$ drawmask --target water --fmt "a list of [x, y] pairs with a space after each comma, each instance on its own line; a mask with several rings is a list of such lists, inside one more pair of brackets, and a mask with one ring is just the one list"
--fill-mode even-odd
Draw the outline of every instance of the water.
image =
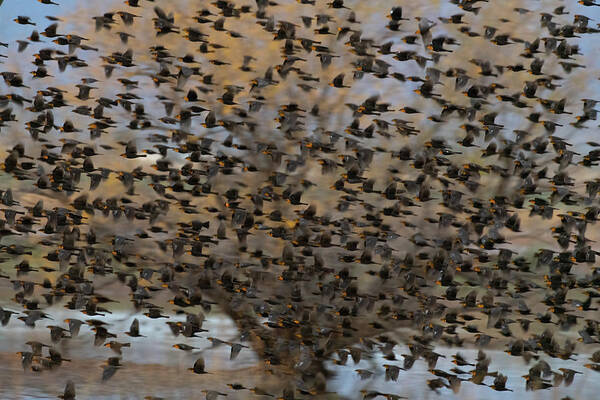
[[[50, 345], [49, 332], [44, 326], [55, 324], [63, 326], [62, 319], [75, 316], [59, 308], [47, 310], [55, 320], [37, 324], [36, 330], [29, 329], [20, 321], [13, 318], [7, 327], [0, 328], [0, 399], [41, 399], [54, 398], [63, 391], [67, 378], [75, 381], [78, 397], [89, 399], [140, 399], [149, 395], [175, 399], [204, 398], [203, 390], [217, 390], [228, 394], [228, 399], [243, 399], [253, 395], [245, 390], [234, 392], [225, 385], [229, 383], [240, 383], [247, 387], [263, 384], [269, 385], [271, 377], [263, 373], [263, 366], [251, 349], [243, 349], [234, 361], [229, 360], [230, 347], [226, 345], [213, 347], [205, 332], [197, 338], [174, 337], [164, 319], [152, 319], [123, 312], [117, 312], [105, 318], [109, 331], [119, 333], [119, 337], [113, 340], [131, 343], [131, 348], [123, 348], [123, 368], [107, 382], [101, 382], [103, 360], [116, 355], [110, 348], [93, 346], [93, 333], [85, 324], [76, 338], [62, 340], [56, 347], [64, 357], [72, 360], [54, 370], [37, 373], [23, 371], [17, 351], [30, 351], [25, 341], [34, 340]], [[410, 351], [403, 346], [396, 346], [394, 350], [398, 361], [388, 361], [377, 355], [374, 359], [365, 356], [358, 365], [349, 360], [347, 366], [328, 365], [336, 376], [328, 382], [328, 390], [337, 393], [340, 398], [362, 399], [361, 390], [373, 390], [405, 396], [411, 399], [477, 399], [485, 397], [490, 400], [515, 398], [528, 399], [560, 399], [566, 396], [576, 399], [593, 399], [598, 389], [598, 373], [582, 367], [589, 355], [581, 354], [575, 356], [578, 362], [551, 359], [540, 354], [556, 371], [562, 367], [575, 369], [581, 372], [570, 387], [561, 386], [546, 390], [531, 392], [525, 391], [525, 381], [522, 377], [533, 364], [527, 366], [522, 358], [510, 356], [500, 351], [485, 351], [492, 359], [489, 371], [498, 371], [508, 377], [507, 387], [514, 392], [497, 392], [488, 387], [463, 382], [459, 394], [454, 394], [447, 388], [435, 393], [426, 386], [426, 381], [435, 378], [428, 370], [424, 360], [417, 360], [412, 369], [401, 373], [397, 382], [386, 382], [382, 365], [387, 363], [402, 366], [402, 355]], [[203, 325], [212, 335], [224, 340], [236, 341], [237, 330], [231, 321], [217, 314], [210, 314]], [[451, 362], [456, 349], [440, 347], [435, 350], [447, 357], [439, 359], [436, 368], [448, 371], [455, 366]], [[209, 374], [200, 376], [188, 371], [200, 354], [204, 357]], [[146, 338], [130, 338], [120, 333], [127, 331], [134, 317], [140, 320], [140, 332]], [[175, 343], [184, 343], [199, 348], [189, 353], [172, 348]], [[370, 379], [362, 381], [354, 369], [368, 369], [375, 373]], [[476, 349], [461, 349], [460, 353], [472, 362], [478, 354]], [[178, 316], [170, 316], [169, 321], [183, 320]], [[494, 378], [488, 377], [484, 383], [491, 385]], [[468, 371], [473, 367], [460, 367]]]
[[[7, 399], [37, 399], [54, 398], [63, 391], [68, 378], [75, 382], [78, 398], [103, 399], [136, 399], [151, 395], [175, 399], [197, 398], [203, 389], [228, 390], [223, 382], [238, 382], [252, 384], [250, 380], [258, 374], [258, 360], [253, 352], [244, 348], [233, 362], [229, 360], [230, 346], [224, 345], [214, 348], [204, 334], [197, 338], [174, 337], [164, 319], [154, 320], [138, 315], [140, 323], [140, 333], [147, 337], [131, 338], [120, 333], [127, 331], [134, 317], [124, 312], [118, 312], [104, 318], [110, 332], [118, 333], [117, 341], [131, 343], [131, 348], [123, 348], [123, 367], [107, 382], [101, 382], [102, 366], [106, 358], [118, 355], [105, 346], [93, 346], [94, 333], [84, 324], [78, 336], [72, 339], [64, 339], [55, 346], [64, 358], [72, 360], [51, 371], [36, 373], [29, 371], [24, 372], [21, 366], [20, 357], [14, 352], [31, 350], [24, 342], [34, 340], [50, 345], [49, 332], [44, 326], [51, 325], [66, 326], [62, 321], [66, 317], [86, 319], [84, 314], [78, 316], [55, 308], [48, 310], [54, 319], [43, 324], [37, 323], [35, 330], [28, 328], [19, 320], [12, 319], [8, 326], [0, 328], [0, 399]], [[217, 316], [209, 316], [202, 327], [222, 340], [234, 340], [237, 333], [232, 322]], [[201, 354], [204, 358], [210, 375], [198, 376], [187, 370]], [[190, 352], [185, 352], [171, 347], [177, 343], [183, 343], [199, 348]], [[177, 316], [170, 316], [169, 321], [186, 320]]]
[[[91, 399], [140, 399], [149, 395], [175, 399], [203, 398], [202, 389], [218, 390], [228, 394], [228, 399], [242, 399], [251, 397], [248, 391], [232, 392], [225, 384], [238, 382], [246, 386], [253, 386], [260, 380], [267, 386], [273, 379], [263, 373], [263, 366], [251, 350], [243, 349], [236, 361], [229, 361], [229, 346], [213, 347], [204, 336], [196, 339], [174, 338], [163, 320], [151, 320], [140, 315], [141, 331], [147, 338], [131, 338], [119, 335], [117, 340], [131, 343], [132, 347], [123, 349], [123, 369], [105, 384], [101, 380], [101, 366], [105, 358], [116, 355], [107, 347], [93, 347], [93, 333], [85, 325], [77, 338], [66, 340], [56, 346], [63, 356], [72, 359], [55, 370], [36, 373], [22, 370], [19, 356], [14, 352], [30, 350], [24, 343], [28, 340], [37, 340], [49, 344], [49, 331], [43, 327], [49, 324], [63, 325], [62, 320], [68, 317], [86, 318], [82, 314], [74, 315], [62, 309], [47, 310], [55, 320], [46, 321], [35, 330], [28, 329], [20, 321], [13, 319], [7, 327], [0, 327], [0, 399], [44, 399], [53, 398], [62, 393], [67, 378], [75, 380], [78, 398]], [[485, 397], [490, 400], [515, 398], [528, 399], [558, 399], [569, 396], [575, 399], [595, 399], [600, 388], [597, 373], [582, 367], [589, 355], [581, 354], [576, 356], [577, 362], [545, 358], [556, 372], [561, 367], [573, 368], [584, 374], [576, 376], [574, 385], [535, 392], [525, 392], [525, 380], [520, 376], [526, 374], [529, 367], [519, 358], [497, 351], [487, 351], [492, 358], [491, 371], [499, 371], [508, 376], [507, 386], [514, 392], [496, 392], [489, 388], [464, 382], [458, 395], [444, 388], [438, 394], [426, 388], [426, 381], [433, 378], [422, 360], [417, 361], [412, 369], [401, 374], [397, 382], [386, 382], [381, 364], [388, 363], [400, 365], [402, 361], [392, 362], [377, 357], [352, 366], [351, 360], [346, 367], [330, 366], [337, 374], [329, 383], [328, 389], [344, 398], [355, 399], [361, 398], [360, 390], [365, 389], [393, 393], [411, 398], [432, 399], [477, 399]], [[50, 23], [45, 20], [44, 15], [60, 15], [72, 12], [74, 6], [79, 3], [74, 0], [59, 0], [61, 7], [40, 4], [32, 0], [5, 0], [0, 7], [0, 16], [5, 23], [0, 24], [0, 41], [11, 43], [9, 50], [0, 47], [0, 53], [10, 56], [2, 70], [19, 70], [15, 66], [23, 56], [17, 53], [14, 41], [29, 35], [34, 27], [19, 25], [10, 21], [18, 15], [29, 15], [38, 25], [35, 29], [41, 30]], [[215, 337], [234, 340], [238, 335], [232, 323], [218, 315], [209, 315], [204, 327]], [[111, 325], [109, 331], [118, 333], [126, 331], [134, 316], [120, 311], [106, 318]], [[597, 50], [597, 41], [586, 38], [579, 40], [590, 70], [598, 66], [600, 59], [593, 56]], [[187, 370], [198, 356], [199, 352], [205, 358], [209, 375], [198, 376]], [[447, 370], [453, 367], [450, 362], [454, 349], [435, 348], [448, 358], [438, 360], [437, 368]], [[572, 6], [572, 13], [585, 14], [598, 20], [600, 7]], [[595, 97], [598, 91], [598, 80], [594, 79], [585, 88], [580, 97]], [[187, 353], [171, 348], [174, 343], [184, 343], [200, 347], [197, 352]], [[366, 80], [356, 85], [362, 95], [383, 89], [366, 87], [373, 82]], [[371, 379], [361, 381], [355, 371], [358, 367], [376, 372]], [[590, 129], [586, 132], [577, 132], [573, 144], [589, 140], [594, 131]], [[457, 10], [445, 3], [441, 8], [432, 10], [438, 14], [449, 15]], [[379, 14], [365, 22], [365, 31], [369, 31], [381, 20]], [[389, 7], [389, 1], [378, 1], [374, 9], [384, 11]], [[475, 358], [476, 350], [462, 349], [461, 353], [471, 360]], [[24, 74], [34, 68], [23, 61], [19, 65]], [[402, 360], [401, 354], [409, 352], [406, 348], [396, 347], [397, 359]], [[486, 384], [491, 384], [491, 378], [487, 378]], [[170, 321], [181, 317], [171, 316]]]

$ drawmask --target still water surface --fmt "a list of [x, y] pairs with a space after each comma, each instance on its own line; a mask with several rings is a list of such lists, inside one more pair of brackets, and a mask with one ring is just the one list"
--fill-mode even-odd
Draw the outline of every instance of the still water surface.
[[[7, 327], [0, 328], [0, 399], [51, 399], [62, 393], [66, 380], [71, 378], [76, 384], [77, 398], [102, 400], [115, 399], [142, 399], [146, 396], [156, 396], [168, 399], [204, 399], [203, 390], [217, 390], [228, 394], [227, 399], [260, 398], [246, 390], [232, 392], [225, 384], [236, 382], [252, 388], [259, 382], [269, 386], [269, 377], [265, 378], [259, 361], [250, 349], [243, 349], [235, 361], [229, 361], [230, 346], [224, 345], [215, 348], [204, 334], [199, 338], [174, 337], [163, 319], [152, 320], [142, 316], [136, 316], [140, 321], [140, 332], [147, 338], [130, 338], [121, 334], [116, 340], [131, 343], [132, 348], [123, 348], [123, 369], [119, 371], [107, 382], [101, 382], [103, 360], [116, 355], [110, 348], [93, 346], [93, 334], [87, 326], [82, 326], [79, 336], [73, 339], [64, 339], [56, 347], [64, 357], [73, 360], [52, 371], [37, 373], [23, 371], [19, 356], [14, 352], [31, 350], [23, 343], [33, 339], [50, 345], [49, 332], [42, 326], [55, 324], [66, 325], [60, 322], [69, 315], [62, 310], [52, 308], [49, 312], [55, 320], [46, 322], [33, 330], [24, 326], [22, 322], [13, 318]], [[436, 393], [427, 388], [426, 381], [435, 377], [428, 372], [424, 361], [418, 360], [411, 370], [401, 373], [397, 382], [386, 382], [384, 370], [381, 366], [386, 363], [402, 365], [402, 354], [409, 352], [407, 348], [396, 346], [397, 362], [392, 362], [379, 358], [363, 360], [354, 366], [351, 359], [346, 367], [332, 366], [337, 375], [329, 383], [328, 390], [336, 393], [338, 398], [361, 399], [363, 389], [397, 394], [412, 399], [535, 399], [561, 399], [569, 395], [572, 399], [600, 399], [600, 374], [582, 367], [589, 355], [577, 354], [577, 362], [543, 358], [557, 371], [562, 367], [575, 369], [581, 372], [570, 387], [561, 386], [553, 389], [533, 392], [525, 392], [525, 381], [521, 376], [527, 373], [529, 368], [520, 357], [511, 357], [499, 351], [487, 351], [492, 360], [490, 371], [499, 371], [508, 377], [507, 387], [514, 392], [496, 392], [488, 387], [463, 382], [460, 392], [456, 395], [446, 388]], [[212, 335], [224, 340], [236, 340], [236, 327], [227, 319], [217, 315], [210, 315], [203, 326]], [[116, 333], [127, 331], [134, 316], [120, 312], [105, 318], [110, 324], [109, 330]], [[437, 368], [448, 371], [454, 366], [450, 361], [456, 349], [440, 348], [435, 350], [447, 356], [438, 360]], [[208, 375], [198, 376], [187, 370], [197, 358], [199, 353], [205, 358]], [[372, 378], [362, 381], [354, 371], [358, 367], [376, 372]], [[172, 348], [175, 343], [185, 343], [199, 348], [189, 353]], [[462, 349], [461, 353], [469, 360], [475, 360], [477, 353], [476, 349]], [[170, 320], [181, 320], [180, 316], [171, 316]], [[485, 384], [492, 384], [492, 378], [487, 378]]]

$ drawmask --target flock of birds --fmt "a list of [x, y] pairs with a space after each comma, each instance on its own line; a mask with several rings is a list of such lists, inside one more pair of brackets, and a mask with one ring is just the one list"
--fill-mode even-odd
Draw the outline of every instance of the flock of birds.
[[[451, 0], [442, 9], [456, 11], [432, 20], [386, 2], [387, 15], [373, 14], [366, 2], [346, 0], [259, 0], [248, 2], [217, 0], [174, 13], [175, 1], [127, 0], [125, 4], [88, 20], [50, 17], [45, 21], [17, 15], [14, 23], [31, 26], [31, 36], [0, 46], [33, 56], [31, 75], [1, 53], [0, 131], [3, 138], [0, 286], [13, 288], [14, 298], [2, 300], [0, 334], [17, 320], [33, 330], [49, 330], [47, 341], [28, 341], [19, 353], [24, 370], [37, 373], [60, 368], [69, 358], [69, 341], [80, 334], [90, 338], [90, 346], [106, 346], [113, 352], [103, 367], [102, 381], [127, 371], [122, 359], [152, 332], [140, 330], [140, 319], [161, 319], [182, 342], [172, 350], [197, 354], [188, 374], [212, 374], [198, 350], [205, 346], [229, 346], [232, 361], [242, 352], [254, 352], [281, 385], [268, 388], [207, 380], [206, 399], [215, 399], [233, 392], [291, 400], [326, 394], [333, 366], [349, 366], [381, 355], [387, 363], [355, 371], [365, 382], [382, 370], [390, 382], [417, 363], [424, 362], [432, 376], [426, 383], [433, 392], [458, 391], [464, 382], [504, 392], [522, 384], [531, 391], [572, 384], [585, 367], [600, 373], [599, 271], [592, 237], [597, 237], [600, 144], [589, 141], [575, 149], [566, 135], [584, 137], [596, 123], [596, 99], [578, 97], [582, 77], [590, 79], [578, 40], [600, 32], [587, 17], [571, 9], [600, 6], [589, 0], [545, 10], [511, 9], [512, 18], [493, 17], [497, 1]], [[500, 349], [529, 365], [523, 382], [513, 382], [492, 367], [487, 348]], [[232, 342], [202, 328], [206, 313], [222, 313], [235, 323], [240, 335]], [[106, 317], [117, 302], [136, 313], [128, 332], [114, 331]], [[437, 344], [456, 348], [452, 370], [437, 369]], [[368, 388], [361, 397], [399, 399], [403, 396]], [[63, 321], [52, 318], [55, 307], [64, 307], [73, 316]], [[573, 369], [552, 369], [552, 359], [572, 360]], [[68, 381], [62, 399], [76, 399], [76, 382]], [[465, 360], [460, 348], [480, 348], [477, 359]], [[60, 1], [38, 0], [51, 11], [61, 10]], [[90, 26], [83, 35], [67, 30], [78, 23]], [[509, 30], [511, 19], [527, 22]], [[492, 56], [469, 58], [470, 51]], [[405, 344], [409, 354], [397, 352]]]

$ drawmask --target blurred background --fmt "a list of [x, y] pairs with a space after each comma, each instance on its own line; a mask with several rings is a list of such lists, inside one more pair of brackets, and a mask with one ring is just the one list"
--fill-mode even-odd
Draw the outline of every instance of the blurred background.
[[[108, 382], [101, 382], [101, 364], [111, 349], [91, 347], [92, 337], [84, 334], [58, 346], [71, 360], [58, 369], [41, 373], [24, 372], [18, 355], [27, 340], [47, 341], [48, 333], [41, 327], [31, 330], [14, 318], [0, 330], [0, 398], [39, 399], [54, 398], [62, 392], [66, 378], [75, 380], [79, 399], [135, 399], [153, 396], [175, 399], [205, 398], [202, 390], [227, 390], [223, 383], [278, 385], [276, 379], [265, 374], [260, 360], [252, 350], [244, 350], [235, 361], [229, 361], [229, 346], [214, 347], [206, 337], [186, 341], [200, 348], [190, 354], [172, 349], [172, 345], [187, 339], [173, 336], [165, 322], [141, 317], [130, 306], [122, 285], [107, 277], [94, 282], [108, 296], [119, 301], [105, 318], [117, 331], [125, 332], [135, 317], [140, 318], [140, 331], [148, 338], [128, 338], [133, 348], [123, 350], [126, 373], [118, 373]], [[118, 141], [136, 140], [139, 150], [152, 148], [151, 134], [166, 134], [173, 126], [156, 120], [164, 115], [164, 104], [156, 97], [171, 92], [164, 86], [156, 86], [150, 77], [157, 72], [148, 48], [159, 43], [176, 55], [191, 54], [241, 65], [246, 54], [254, 56], [253, 71], [231, 74], [231, 69], [204, 62], [202, 71], [219, 83], [243, 86], [245, 90], [235, 101], [248, 101], [248, 81], [281, 62], [280, 43], [274, 42], [250, 16], [244, 16], [231, 28], [243, 33], [245, 40], [232, 40], [223, 32], [213, 32], [225, 46], [208, 55], [198, 55], [196, 44], [181, 39], [181, 35], [167, 35], [157, 40], [151, 23], [154, 13], [151, 7], [127, 9], [141, 17], [126, 45], [118, 39], [119, 27], [97, 31], [92, 17], [127, 8], [122, 1], [96, 1], [56, 0], [61, 5], [45, 5], [33, 0], [5, 0], [0, 7], [0, 41], [9, 45], [2, 49], [1, 71], [14, 71], [30, 77], [31, 61], [40, 44], [19, 51], [17, 42], [52, 23], [45, 16], [59, 17], [59, 31], [83, 36], [94, 49], [76, 53], [87, 65], [83, 68], [69, 68], [63, 73], [51, 68], [52, 80], [42, 83], [25, 80], [34, 89], [41, 89], [44, 84], [67, 90], [65, 100], [76, 101], [74, 87], [84, 78], [95, 78], [93, 96], [114, 98], [125, 89], [106, 75], [102, 56], [130, 48], [134, 50], [136, 67], [118, 72], [120, 77], [139, 81], [138, 101], [156, 124], [153, 129], [134, 132], [122, 125], [94, 142], [119, 147]], [[441, 125], [425, 117], [431, 116], [428, 101], [413, 92], [420, 82], [407, 82], [401, 87], [371, 76], [354, 80], [350, 89], [341, 91], [328, 86], [335, 75], [348, 70], [348, 58], [333, 58], [330, 66], [324, 69], [312, 56], [303, 67], [319, 75], [320, 82], [303, 82], [295, 75], [282, 84], [265, 90], [265, 97], [273, 99], [254, 120], [258, 128], [253, 132], [236, 132], [237, 143], [282, 143], [281, 150], [292, 154], [304, 139], [283, 141], [274, 127], [278, 106], [293, 99], [299, 104], [319, 104], [320, 116], [304, 120], [306, 139], [325, 131], [344, 132], [352, 118], [346, 103], [360, 104], [367, 96], [378, 95], [395, 109], [409, 105], [423, 112], [417, 116], [407, 116], [422, 133], [413, 137], [376, 137], [369, 145], [385, 149], [400, 147], [397, 141], [416, 147], [435, 137], [455, 141], [462, 134], [458, 117]], [[578, 365], [575, 385], [528, 393], [521, 377], [531, 367], [518, 357], [510, 357], [500, 349], [488, 351], [493, 361], [490, 368], [506, 374], [511, 392], [500, 392], [465, 382], [458, 393], [430, 390], [425, 382], [432, 377], [423, 361], [418, 361], [410, 371], [401, 372], [397, 382], [387, 382], [380, 367], [386, 360], [369, 358], [353, 366], [328, 365], [335, 373], [327, 385], [331, 398], [362, 399], [361, 389], [388, 392], [414, 399], [505, 399], [518, 397], [524, 399], [594, 399], [600, 389], [598, 373]], [[417, 16], [437, 21], [436, 34], [456, 35], [462, 43], [434, 66], [442, 71], [460, 62], [468, 74], [488, 83], [493, 81], [519, 92], [526, 72], [508, 73], [492, 78], [478, 75], [479, 67], [464, 60], [489, 58], [493, 65], [515, 57], [524, 50], [522, 44], [502, 47], [500, 51], [480, 37], [457, 36], [455, 29], [437, 19], [461, 11], [450, 1], [401, 2], [385, 0], [345, 1], [356, 14], [364, 37], [372, 37], [380, 43], [392, 41], [395, 47], [406, 46], [400, 38], [415, 32]], [[580, 13], [598, 21], [600, 7], [585, 7], [573, 1], [506, 1], [487, 5], [469, 20], [470, 31], [482, 32], [489, 23], [498, 26], [500, 30], [528, 41], [543, 35], [539, 23], [540, 13], [565, 4], [571, 12], [565, 19]], [[600, 61], [595, 34], [578, 39], [582, 54], [577, 61], [587, 67], [568, 73], [557, 64], [547, 63], [544, 69], [564, 76], [561, 87], [552, 93], [553, 99], [568, 98], [567, 109], [585, 98], [596, 98], [599, 92], [598, 69]], [[547, 233], [556, 220], [542, 221], [523, 218], [520, 232], [507, 237], [512, 250], [531, 260], [538, 249], [555, 247], [555, 240]], [[75, 198], [58, 192], [54, 197], [31, 187], [31, 182], [17, 182], [7, 174], [0, 174], [0, 188], [12, 188], [21, 203], [32, 205], [41, 198], [48, 207], [68, 205]], [[20, 124], [0, 128], [0, 159], [4, 159], [16, 142], [25, 144], [27, 154], [39, 154], [44, 142], [31, 140]], [[588, 130], [568, 126], [568, 115], [555, 115], [555, 122], [565, 124], [560, 136], [573, 145], [573, 151], [588, 152], [587, 141], [598, 140], [595, 122]], [[253, 182], [234, 176], [212, 182], [214, 190], [222, 191], [233, 184], [250, 188], [275, 171], [259, 154], [245, 163], [258, 166], [261, 174]], [[207, 313], [206, 329], [232, 341], [240, 335], [235, 325], [217, 306]], [[192, 14], [209, 3], [183, 0], [155, 2], [174, 14], [181, 27], [193, 24]], [[332, 219], [344, 215], [337, 210], [339, 199], [327, 190], [310, 190], [301, 200], [327, 211]], [[319, 187], [330, 187], [338, 177], [323, 175], [317, 163], [301, 166], [288, 178], [293, 181], [309, 180]], [[89, 141], [85, 128], [90, 118], [65, 111], [55, 114], [58, 127], [68, 120], [84, 132], [68, 134], [52, 133], [51, 143], [63, 137]], [[90, 216], [89, 222], [100, 232], [117, 231], [132, 235], [143, 228], [133, 223]], [[113, 170], [131, 170], [138, 166], [148, 169], [159, 157], [131, 160], [107, 155], [98, 163]], [[277, 20], [298, 20], [299, 16], [312, 11], [291, 0], [278, 0], [279, 6], [272, 8]], [[521, 128], [525, 109], [521, 115], [512, 107], [499, 104], [496, 122], [505, 125], [505, 133]], [[370, 169], [365, 175], [388, 183], [398, 173], [390, 171], [387, 158], [376, 152]], [[479, 195], [484, 198], [508, 194], [516, 188], [482, 175]], [[31, 265], [42, 265], [47, 251], [36, 243], [36, 237], [3, 238], [2, 245], [15, 243], [32, 245]], [[386, 28], [388, 12], [393, 5], [401, 5], [410, 20], [395, 33]], [[248, 248], [263, 248], [271, 254], [281, 254], [282, 244], [263, 235], [248, 237]], [[230, 133], [224, 129], [208, 132], [197, 119], [188, 129], [196, 134], [221, 143]], [[217, 103], [221, 90], [207, 92], [207, 104], [223, 119], [234, 117], [232, 109]], [[102, 184], [102, 197], [123, 195], [123, 185], [115, 175]], [[68, 318], [86, 318], [56, 305], [46, 310], [56, 320], [45, 322], [49, 326]], [[8, 280], [0, 280], [0, 306], [11, 309], [13, 290]], [[211, 375], [199, 377], [187, 371], [201, 351]], [[437, 368], [448, 370], [457, 348], [435, 348], [446, 357], [439, 360]], [[398, 226], [399, 237], [389, 244], [396, 249], [414, 249], [413, 244]], [[481, 148], [462, 149], [465, 162], [489, 162], [481, 157]], [[401, 63], [404, 76], [423, 76], [424, 70], [415, 62]], [[332, 34], [321, 42], [339, 54], [345, 43]], [[234, 244], [224, 243], [210, 250], [223, 258], [236, 252]], [[597, 169], [577, 169], [578, 183], [598, 177]], [[447, 101], [455, 101], [462, 95], [449, 87], [435, 87]], [[434, 202], [423, 205], [414, 221], [441, 210]], [[362, 367], [376, 372], [372, 378], [363, 381], [354, 370]], [[19, 15], [29, 16], [36, 26], [20, 25], [11, 21]], [[18, 121], [26, 121], [33, 114], [23, 108], [14, 108]], [[571, 361], [552, 359], [552, 368], [574, 368]], [[8, 273], [19, 260], [5, 258], [0, 270]], [[472, 361], [476, 356], [477, 349], [471, 345], [459, 351]], [[185, 165], [185, 159], [171, 152], [169, 157], [174, 167]], [[150, 187], [140, 186], [136, 194], [142, 198], [154, 196]], [[228, 399], [247, 398], [248, 392], [228, 392]], [[127, 112], [117, 109], [111, 113], [116, 120], [127, 118]], [[152, 301], [163, 305], [170, 299], [165, 292]], [[331, 12], [326, 3], [318, 0], [317, 11]], [[185, 319], [167, 308], [171, 322]], [[29, 275], [39, 281], [52, 275], [39, 272]], [[540, 165], [553, 159], [552, 153], [535, 160]], [[600, 240], [600, 232], [588, 232], [589, 240]], [[297, 217], [291, 210], [282, 210], [290, 221]], [[175, 224], [167, 220], [159, 222], [168, 230]], [[397, 345], [398, 358], [409, 349]], [[432, 235], [436, 228], [422, 227], [426, 235]], [[0, 82], [0, 91], [4, 94], [12, 90]], [[577, 338], [570, 332], [562, 332], [562, 338]], [[367, 277], [361, 284], [366, 288], [373, 284]], [[399, 341], [411, 332], [397, 332]], [[410, 171], [401, 171], [406, 179], [413, 177]], [[219, 205], [207, 199], [206, 207]], [[515, 12], [515, 8], [526, 8], [529, 12]], [[542, 332], [542, 327], [532, 327], [532, 332]], [[591, 354], [577, 354], [582, 361]]]

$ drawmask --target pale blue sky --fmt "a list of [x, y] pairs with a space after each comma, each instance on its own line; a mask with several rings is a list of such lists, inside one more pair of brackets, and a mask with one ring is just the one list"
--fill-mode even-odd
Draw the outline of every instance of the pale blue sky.
[[[45, 27], [51, 23], [44, 17], [47, 15], [54, 16], [58, 16], [62, 14], [77, 3], [77, 0], [55, 0], [61, 5], [45, 5], [40, 3], [36, 0], [5, 0], [1, 2], [0, 11], [0, 41], [5, 42], [13, 42], [18, 39], [21, 39], [28, 36], [34, 28], [39, 31], [43, 31]], [[32, 21], [37, 24], [36, 28], [30, 25], [20, 25], [12, 21], [15, 18], [20, 15], [25, 15], [31, 17]]]

